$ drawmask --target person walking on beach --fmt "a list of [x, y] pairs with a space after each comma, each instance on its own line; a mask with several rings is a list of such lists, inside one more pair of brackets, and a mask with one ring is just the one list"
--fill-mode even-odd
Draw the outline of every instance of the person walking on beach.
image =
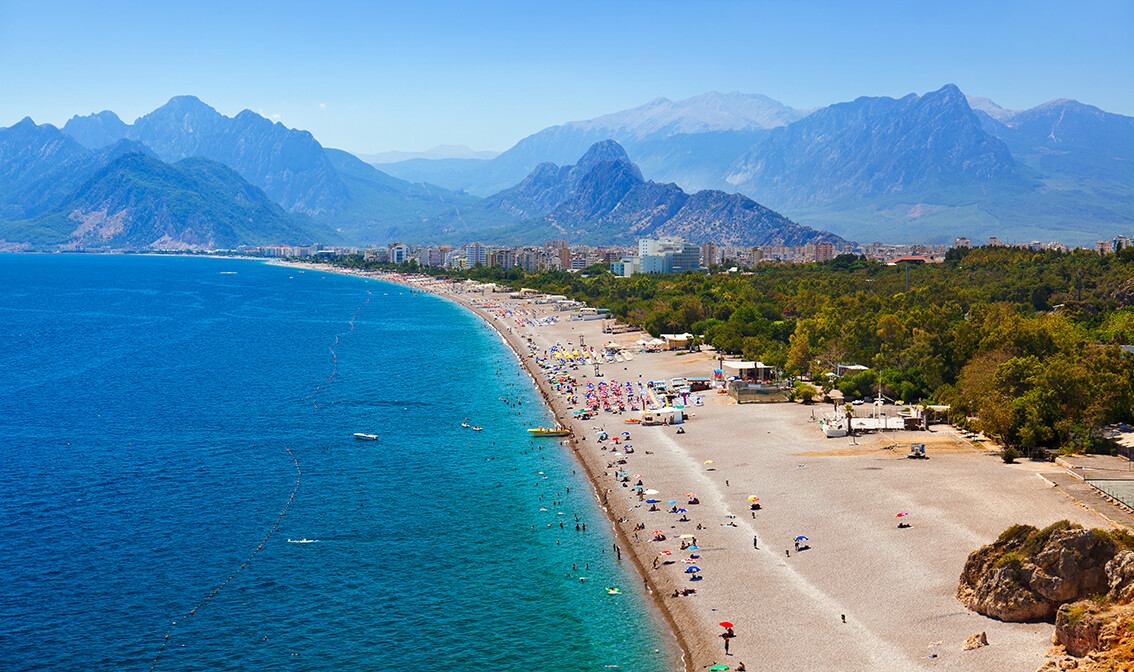
[[753, 547], [754, 549], [758, 549], [758, 542], [757, 537], [755, 534], [753, 537]]

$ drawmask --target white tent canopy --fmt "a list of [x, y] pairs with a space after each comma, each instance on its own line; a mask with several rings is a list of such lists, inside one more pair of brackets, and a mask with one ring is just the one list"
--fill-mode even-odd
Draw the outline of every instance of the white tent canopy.
[[723, 368], [738, 370], [766, 369], [771, 367], [766, 366], [763, 362], [756, 361], [725, 361], [721, 363]]

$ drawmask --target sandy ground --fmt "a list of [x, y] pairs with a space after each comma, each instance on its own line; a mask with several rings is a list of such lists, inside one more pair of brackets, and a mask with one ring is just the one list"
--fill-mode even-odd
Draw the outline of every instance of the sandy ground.
[[[1043, 664], [1053, 631], [1052, 624], [1006, 624], [968, 611], [954, 596], [967, 555], [1016, 522], [1041, 527], [1063, 518], [1091, 527], [1108, 527], [1108, 520], [1039, 476], [1066, 474], [1057, 464], [1025, 462], [1005, 466], [996, 454], [937, 424], [932, 432], [892, 433], [871, 437], [826, 439], [811, 418], [827, 408], [790, 403], [737, 405], [726, 396], [707, 392], [680, 436], [674, 427], [629, 425], [612, 413], [572, 424], [575, 440], [568, 442], [587, 469], [629, 555], [633, 556], [686, 655], [686, 670], [702, 670], [717, 663], [752, 670], [989, 670], [1031, 672]], [[603, 335], [600, 321], [567, 321], [567, 312], [556, 325], [531, 327], [473, 308], [508, 339], [538, 381], [543, 377], [521, 338], [529, 336], [538, 350], [584, 336], [588, 346], [611, 341], [632, 343], [638, 335]], [[602, 365], [603, 380], [632, 381], [710, 375], [716, 361], [708, 356], [636, 353], [632, 361]], [[614, 475], [622, 469], [641, 478], [663, 503], [674, 499], [689, 510], [687, 523], [663, 505], [655, 512]], [[505, 294], [445, 294], [468, 307], [485, 300], [546, 316], [545, 307], [509, 300]], [[619, 466], [610, 444], [596, 441], [597, 427], [614, 434], [630, 430], [634, 452]], [[566, 423], [569, 413], [565, 399], [542, 385], [558, 417]], [[963, 652], [967, 636], [986, 630], [990, 646]], [[702, 579], [691, 582], [682, 558], [697, 555]], [[928, 460], [905, 459], [910, 442], [925, 443]], [[736, 635], [726, 656], [720, 621], [734, 623]], [[680, 550], [680, 534], [694, 534], [698, 550]], [[592, 379], [592, 366], [573, 371], [580, 384]], [[796, 551], [793, 539], [806, 535], [810, 549]], [[907, 512], [910, 528], [897, 528], [897, 512]], [[762, 509], [751, 512], [747, 497], [759, 496]], [[696, 588], [695, 595], [672, 597], [674, 589]], [[664, 564], [652, 567], [660, 551], [671, 551]], [[686, 493], [696, 493], [701, 504], [686, 506]], [[653, 530], [664, 531], [666, 541], [652, 542]]]

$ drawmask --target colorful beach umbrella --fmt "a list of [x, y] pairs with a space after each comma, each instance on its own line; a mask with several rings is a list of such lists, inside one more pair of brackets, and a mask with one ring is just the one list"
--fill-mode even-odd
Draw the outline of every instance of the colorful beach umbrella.
[[685, 573], [694, 573], [702, 571], [700, 568], [694, 565], [689, 567], [685, 570]]
[[716, 463], [712, 460], [707, 460], [703, 463], [706, 464], [713, 464]]
[[749, 496], [746, 500], [752, 502], [759, 501], [759, 498], [755, 496]]
[[895, 517], [904, 517], [910, 515], [906, 512], [902, 512], [895, 514]]
[[717, 672], [730, 669], [729, 666], [722, 664], [718, 664], [707, 668], [712, 672]]
[[660, 556], [668, 556], [672, 554], [672, 552], [667, 550], [666, 551], [662, 551], [657, 554]]

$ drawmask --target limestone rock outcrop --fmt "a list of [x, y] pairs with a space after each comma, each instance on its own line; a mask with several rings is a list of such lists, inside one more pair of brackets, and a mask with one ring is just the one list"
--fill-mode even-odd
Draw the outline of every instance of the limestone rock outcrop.
[[[1110, 588], [1106, 566], [1118, 553], [1120, 547], [1107, 532], [1081, 529], [1063, 520], [1041, 531], [1029, 526], [1015, 526], [1004, 533], [997, 541], [970, 554], [961, 576], [957, 597], [970, 609], [1001, 620], [1015, 622], [1052, 619], [1061, 605], [1095, 595], [1106, 594]], [[1115, 571], [1134, 571], [1134, 559]]]

